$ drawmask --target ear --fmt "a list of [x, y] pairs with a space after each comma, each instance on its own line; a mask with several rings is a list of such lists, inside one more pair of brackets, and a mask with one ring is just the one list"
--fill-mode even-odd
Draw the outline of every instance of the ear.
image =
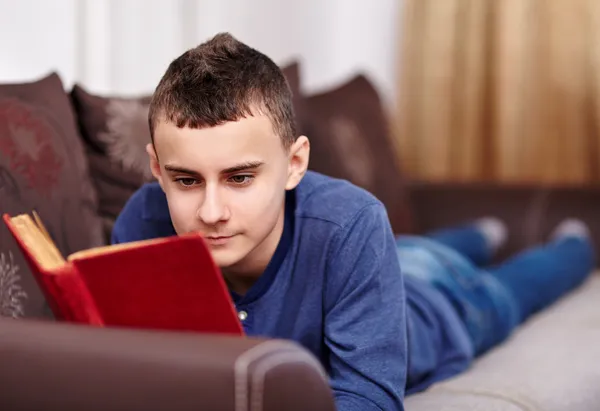
[[151, 143], [146, 144], [146, 151], [149, 157], [149, 165], [151, 169], [152, 174], [157, 180], [160, 186], [163, 187], [162, 176], [160, 172], [160, 166], [154, 145]]
[[286, 186], [286, 190], [292, 190], [298, 185], [306, 173], [308, 167], [310, 151], [310, 144], [308, 138], [305, 136], [300, 136], [292, 145], [289, 150], [288, 175]]

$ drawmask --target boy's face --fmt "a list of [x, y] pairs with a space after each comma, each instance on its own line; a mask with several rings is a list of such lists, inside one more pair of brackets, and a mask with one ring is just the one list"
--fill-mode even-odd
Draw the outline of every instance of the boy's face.
[[283, 227], [285, 191], [295, 188], [305, 173], [308, 164], [309, 146], [307, 137], [300, 137], [288, 151], [284, 148], [279, 136], [274, 133], [270, 119], [262, 114], [210, 128], [201, 129], [179, 128], [169, 122], [159, 122], [154, 132], [154, 145], [147, 145], [152, 170], [166, 194], [172, 221], [177, 233], [199, 232], [204, 236], [218, 266], [227, 271], [250, 276], [260, 275], [270, 260], [279, 241]]

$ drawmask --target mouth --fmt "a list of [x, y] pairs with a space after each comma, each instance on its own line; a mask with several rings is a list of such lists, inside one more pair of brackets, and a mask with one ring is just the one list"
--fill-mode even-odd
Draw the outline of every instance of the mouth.
[[204, 238], [206, 242], [210, 245], [215, 246], [222, 246], [227, 244], [234, 236], [235, 235], [230, 235], [232, 236], [205, 236]]

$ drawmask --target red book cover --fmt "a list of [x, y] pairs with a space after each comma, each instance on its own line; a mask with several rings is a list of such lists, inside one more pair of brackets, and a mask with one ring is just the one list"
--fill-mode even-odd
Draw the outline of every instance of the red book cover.
[[[209, 249], [200, 235], [191, 234], [98, 248], [77, 253], [54, 265], [40, 263], [40, 251], [36, 251], [39, 238], [34, 241], [32, 235], [39, 237], [39, 233], [25, 234], [6, 213], [4, 219], [25, 257], [38, 284], [43, 291], [54, 314], [62, 320], [96, 326], [111, 326], [150, 329], [243, 335], [243, 329], [221, 273], [211, 257]], [[42, 226], [40, 232], [45, 232]]]

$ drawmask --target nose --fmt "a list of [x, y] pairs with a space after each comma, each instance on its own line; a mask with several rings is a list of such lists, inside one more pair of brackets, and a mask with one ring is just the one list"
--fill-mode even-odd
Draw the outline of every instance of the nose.
[[206, 186], [203, 200], [197, 211], [198, 218], [206, 225], [214, 225], [222, 221], [226, 220], [229, 213], [221, 195], [219, 193], [217, 187], [210, 187]]

